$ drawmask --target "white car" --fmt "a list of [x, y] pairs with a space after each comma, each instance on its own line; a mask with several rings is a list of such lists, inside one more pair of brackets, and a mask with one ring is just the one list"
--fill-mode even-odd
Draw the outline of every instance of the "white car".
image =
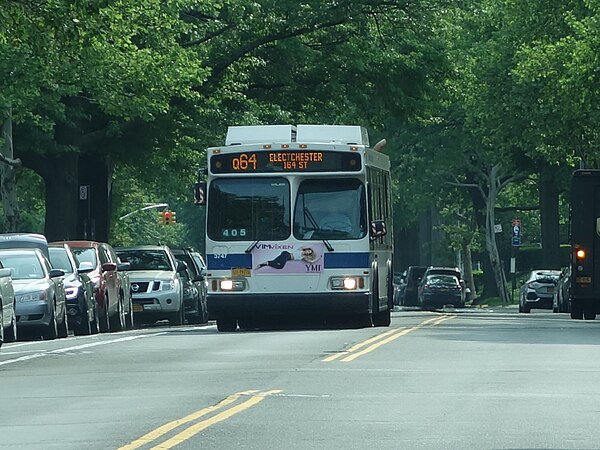
[[168, 319], [171, 325], [180, 325], [184, 323], [183, 287], [180, 274], [186, 267], [185, 263], [177, 260], [167, 246], [140, 246], [114, 249], [122, 262], [131, 264], [128, 270], [131, 286], [134, 320], [139, 323], [151, 323], [163, 319]]
[[15, 298], [11, 275], [11, 268], [3, 268], [0, 263], [0, 292], [0, 346], [5, 342], [13, 342], [17, 340], [17, 324]]

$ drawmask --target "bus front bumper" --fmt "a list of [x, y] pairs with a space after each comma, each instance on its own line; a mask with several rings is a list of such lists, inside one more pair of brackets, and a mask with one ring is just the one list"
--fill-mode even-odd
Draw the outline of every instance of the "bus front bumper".
[[326, 293], [312, 293], [292, 294], [288, 293], [274, 294], [229, 294], [207, 295], [209, 319], [249, 317], [280, 316], [290, 316], [301, 315], [308, 316], [349, 315], [368, 313], [370, 309], [370, 297], [368, 292], [330, 292]]

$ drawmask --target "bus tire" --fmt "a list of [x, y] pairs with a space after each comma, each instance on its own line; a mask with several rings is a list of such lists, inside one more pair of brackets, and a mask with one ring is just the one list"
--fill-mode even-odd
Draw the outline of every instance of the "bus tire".
[[584, 309], [582, 304], [581, 301], [572, 301], [570, 317], [575, 320], [582, 320], [583, 318]]
[[235, 331], [237, 327], [237, 323], [236, 319], [232, 318], [219, 318], [216, 320], [217, 326], [217, 328], [219, 332], [231, 332]]

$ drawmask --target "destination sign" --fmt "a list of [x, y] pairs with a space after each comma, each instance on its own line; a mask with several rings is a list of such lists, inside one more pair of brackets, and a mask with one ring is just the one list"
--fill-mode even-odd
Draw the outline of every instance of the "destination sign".
[[240, 173], [244, 172], [253, 173], [294, 172], [325, 172], [348, 171], [361, 171], [361, 159], [360, 154], [352, 152], [320, 151], [312, 150], [283, 150], [281, 151], [260, 151], [213, 155], [210, 162], [210, 169], [212, 173]]

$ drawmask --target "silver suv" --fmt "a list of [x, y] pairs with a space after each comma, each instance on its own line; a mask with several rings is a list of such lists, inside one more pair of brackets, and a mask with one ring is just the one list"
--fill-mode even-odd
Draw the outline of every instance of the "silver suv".
[[129, 273], [131, 287], [134, 317], [135, 323], [153, 323], [158, 320], [168, 319], [171, 325], [180, 325], [184, 323], [183, 289], [180, 273], [186, 268], [184, 263], [176, 259], [170, 249], [166, 246], [137, 246], [137, 247], [115, 248], [116, 252], [121, 261], [130, 264]]

